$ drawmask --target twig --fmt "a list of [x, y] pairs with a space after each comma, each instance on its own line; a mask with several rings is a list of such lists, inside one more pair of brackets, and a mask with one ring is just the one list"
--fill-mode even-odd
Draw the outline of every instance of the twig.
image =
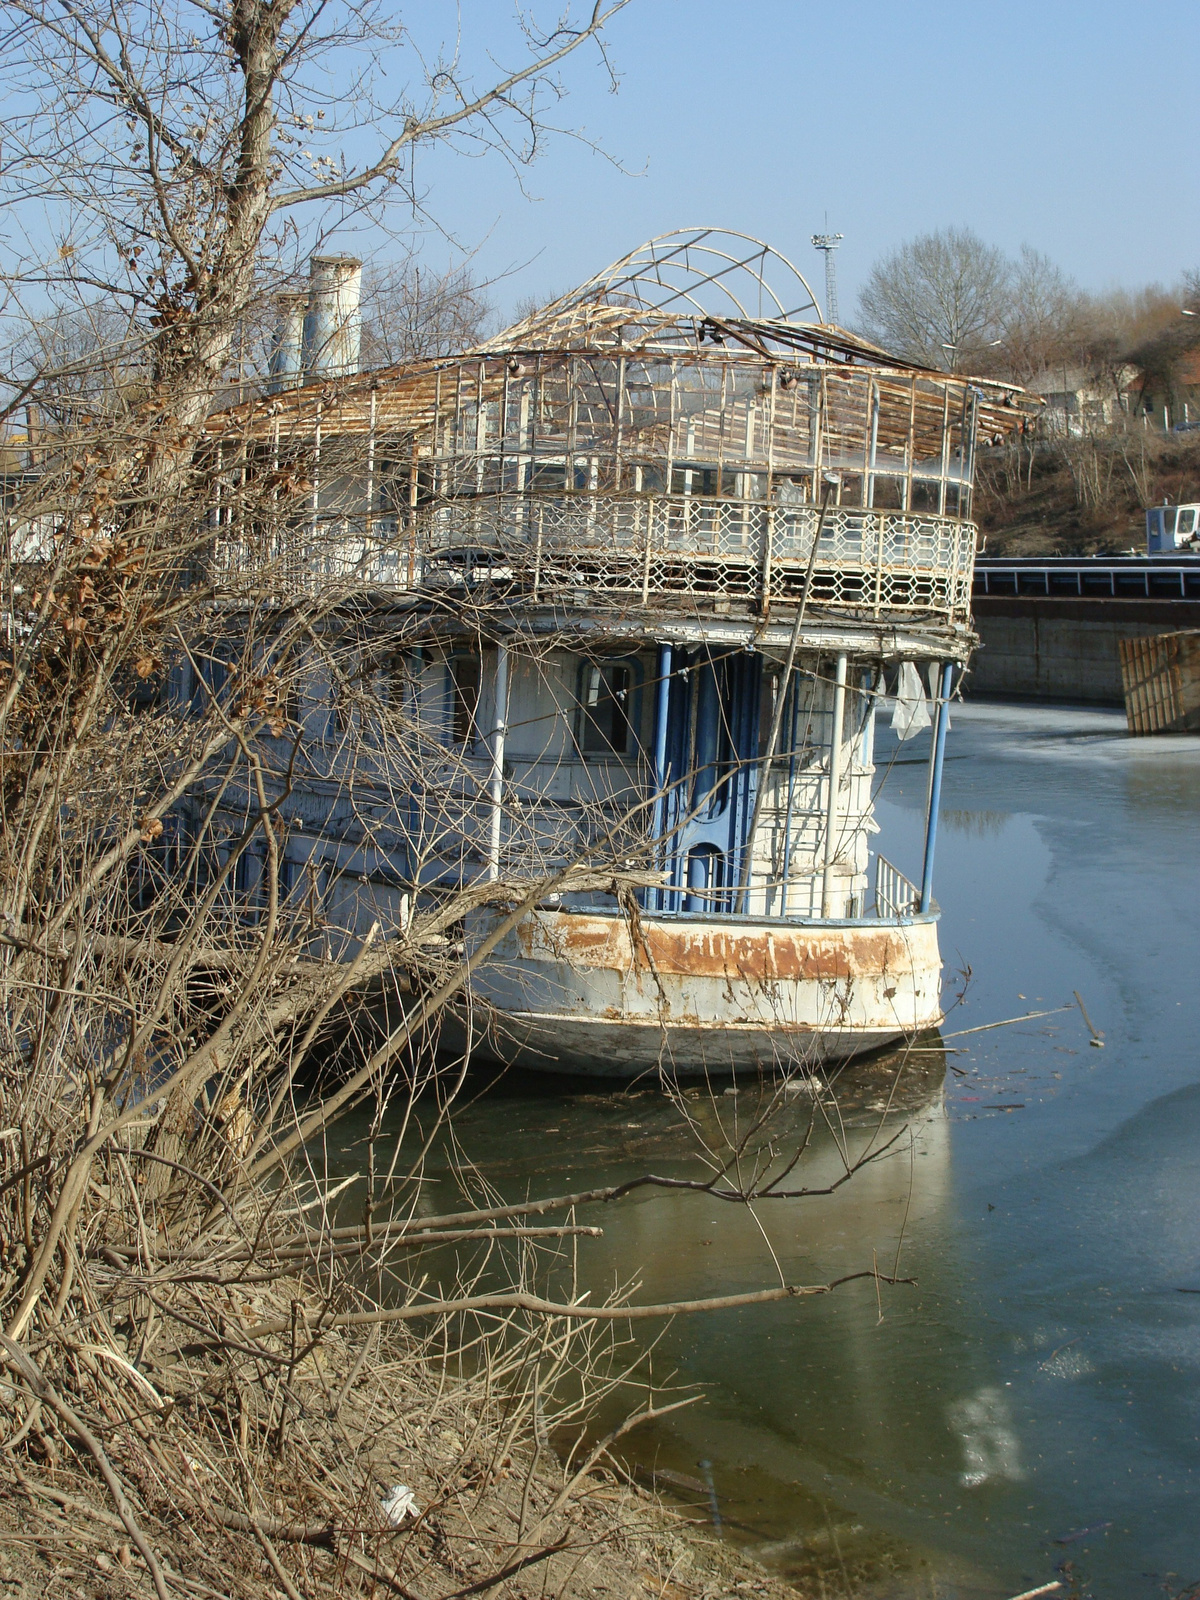
[[1096, 1029], [1092, 1023], [1080, 994], [1078, 990], [1073, 990], [1074, 997], [1077, 1002], [1084, 1021], [1091, 1035], [1091, 1044], [1096, 1047], [1103, 1048], [1104, 1044], [1102, 1031]]
[[1061, 1013], [1076, 1009], [1070, 1005], [1038, 1012], [1031, 1012], [1010, 1019], [1006, 1019], [944, 1035], [948, 1039], [966, 1036], [975, 1033]]
[[92, 1456], [111, 1494], [125, 1528], [138, 1549], [151, 1575], [159, 1600], [168, 1600], [163, 1572], [135, 1516], [117, 1476], [99, 1442], [68, 1404], [60, 1397], [23, 1348], [1, 1332], [0, 1346], [7, 1358], [6, 1364], [20, 1375], [38, 1398], [50, 1406], [76, 1435]]
[[286, 1542], [322, 1547], [337, 1552], [337, 1530], [330, 1524], [307, 1524], [300, 1522], [290, 1522], [274, 1517], [253, 1517], [218, 1505], [204, 1504], [203, 1513], [220, 1526], [256, 1536], [263, 1533]]
[[[570, 1236], [602, 1237], [604, 1231], [601, 1227], [580, 1225], [564, 1226], [466, 1229], [407, 1233], [404, 1224], [372, 1225], [369, 1231], [365, 1225], [349, 1230], [351, 1237], [325, 1243], [320, 1235], [314, 1235], [304, 1243], [288, 1243], [268, 1252], [265, 1246], [255, 1253], [259, 1257], [269, 1253], [272, 1259], [279, 1261], [310, 1258], [315, 1255], [322, 1259], [356, 1253], [385, 1244], [406, 1249], [483, 1240], [558, 1238]], [[241, 1252], [235, 1257], [224, 1257], [225, 1261], [254, 1259], [253, 1255]]]
[[304, 1600], [282, 1566], [277, 1553], [267, 1533], [256, 1519], [250, 1519], [253, 1523], [253, 1530], [288, 1600]]
[[381, 1562], [370, 1562], [352, 1550], [348, 1549], [341, 1552], [341, 1557], [359, 1570], [376, 1580], [381, 1581], [405, 1600], [424, 1600], [423, 1596], [406, 1585]]
[[[915, 1280], [887, 1276], [866, 1270], [848, 1274], [822, 1285], [786, 1285], [746, 1293], [646, 1305], [619, 1305], [589, 1306], [579, 1302], [560, 1303], [522, 1292], [461, 1297], [457, 1299], [427, 1301], [364, 1312], [340, 1313], [321, 1322], [319, 1331], [411, 1320], [421, 1317], [455, 1315], [479, 1311], [524, 1310], [537, 1314], [586, 1321], [604, 1320], [613, 1321], [637, 1320], [727, 1309], [828, 1294], [846, 1283], [869, 1278], [892, 1284], [912, 1284]], [[263, 1322], [243, 1331], [243, 1338], [259, 1339], [291, 1329], [290, 1317]], [[223, 1341], [215, 1336], [199, 1348], [219, 1347]], [[183, 1353], [188, 1346], [163, 1353], [163, 1359]]]
[[562, 1551], [567, 1547], [568, 1539], [565, 1535], [557, 1542], [539, 1551], [516, 1560], [503, 1569], [468, 1586], [441, 1597], [441, 1600], [466, 1600], [466, 1597], [480, 1593], [512, 1577], [517, 1573]]

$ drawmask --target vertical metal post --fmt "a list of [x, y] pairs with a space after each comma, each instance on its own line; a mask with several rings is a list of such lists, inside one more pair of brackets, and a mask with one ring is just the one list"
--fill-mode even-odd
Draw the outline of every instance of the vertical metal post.
[[370, 395], [369, 422], [366, 473], [365, 535], [368, 543], [372, 535], [375, 492], [375, 463], [377, 407], [377, 383], [373, 380]]
[[[666, 815], [668, 772], [666, 752], [667, 746], [671, 667], [673, 653], [671, 643], [660, 643], [658, 653], [658, 680], [656, 688], [656, 703], [653, 760], [655, 792], [652, 827], [656, 862], [665, 870], [667, 858], [663, 835]], [[660, 887], [655, 893], [655, 904], [658, 909], [664, 909], [666, 891]]]
[[932, 882], [945, 745], [948, 720], [948, 703], [952, 685], [954, 668], [952, 663], [945, 663], [942, 672], [941, 691], [937, 705], [930, 759], [930, 778], [921, 891], [919, 908], [922, 913], [928, 912], [932, 905]]
[[792, 695], [789, 737], [789, 760], [787, 798], [784, 828], [784, 843], [781, 873], [780, 908], [779, 917], [787, 916], [790, 881], [797, 758], [797, 736], [799, 709], [799, 678], [793, 674], [790, 686], [784, 690]]
[[842, 761], [842, 727], [844, 718], [847, 666], [847, 654], [841, 651], [836, 658], [833, 706], [828, 769], [829, 783], [827, 807], [822, 888], [822, 916], [831, 917], [831, 902], [832, 880], [838, 833], [838, 806]]
[[491, 761], [489, 783], [489, 794], [491, 807], [488, 861], [488, 881], [495, 881], [499, 878], [502, 826], [503, 772], [507, 723], [508, 698], [509, 653], [505, 644], [497, 643], [494, 682], [494, 723], [491, 740]]

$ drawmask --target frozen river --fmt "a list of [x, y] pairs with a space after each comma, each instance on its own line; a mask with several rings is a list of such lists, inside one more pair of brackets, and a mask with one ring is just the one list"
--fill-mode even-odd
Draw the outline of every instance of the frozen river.
[[[779, 1276], [807, 1283], [897, 1259], [914, 1286], [851, 1285], [826, 1298], [720, 1313], [655, 1327], [654, 1381], [702, 1385], [705, 1400], [630, 1439], [627, 1458], [665, 1484], [710, 1481], [728, 1536], [749, 1541], [769, 1562], [834, 1594], [1005, 1596], [1055, 1580], [1104, 1597], [1174, 1595], [1200, 1579], [1200, 1291], [1200, 1253], [1200, 1065], [1196, 1029], [1200, 904], [1200, 738], [1129, 741], [1119, 712], [975, 703], [955, 711], [946, 769], [937, 877], [949, 1003], [966, 986], [943, 1029], [955, 1072], [935, 1054], [911, 1058], [887, 1130], [910, 1129], [889, 1156], [831, 1196], [748, 1214], [693, 1195], [640, 1196], [579, 1220], [602, 1222], [606, 1235], [580, 1250], [580, 1274], [597, 1292], [634, 1277], [640, 1301], [758, 1288]], [[649, 1169], [686, 1171], [692, 1140], [676, 1108], [652, 1091], [571, 1093], [552, 1080], [509, 1079], [458, 1118], [457, 1138], [506, 1197], [560, 1192]], [[920, 748], [902, 748], [880, 801], [887, 855], [912, 874], [918, 864], [925, 777]], [[858, 1146], [878, 1128], [885, 1075], [855, 1067], [845, 1073], [847, 1138]], [[997, 1019], [1069, 1005], [1077, 989], [1105, 1043], [1093, 1049], [1078, 1008], [994, 1031], [960, 1033]], [[836, 1151], [827, 1133], [815, 1142], [806, 1179], [836, 1176]]]

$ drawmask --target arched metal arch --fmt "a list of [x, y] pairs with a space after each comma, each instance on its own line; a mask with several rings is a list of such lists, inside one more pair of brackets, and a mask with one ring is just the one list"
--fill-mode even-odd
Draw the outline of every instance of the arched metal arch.
[[663, 234], [637, 247], [590, 279], [489, 340], [479, 349], [503, 349], [517, 338], [531, 334], [556, 341], [619, 311], [647, 312], [685, 321], [709, 318], [749, 321], [822, 322], [821, 310], [810, 285], [792, 262], [761, 240], [739, 232], [711, 227], [694, 227]]
[[619, 259], [560, 302], [593, 302], [602, 298], [616, 304], [625, 299], [645, 309], [752, 320], [823, 320], [815, 294], [797, 267], [787, 258], [761, 240], [747, 234], [711, 227], [694, 227], [660, 235]]

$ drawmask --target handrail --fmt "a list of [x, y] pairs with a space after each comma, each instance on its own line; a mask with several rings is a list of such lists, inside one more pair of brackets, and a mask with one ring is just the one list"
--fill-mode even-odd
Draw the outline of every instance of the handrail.
[[875, 899], [876, 915], [882, 917], [903, 917], [915, 914], [920, 904], [920, 889], [881, 854], [877, 858]]
[[831, 506], [817, 540], [819, 507], [679, 495], [608, 495], [583, 492], [567, 495], [473, 495], [420, 509], [413, 519], [323, 514], [255, 533], [223, 529], [213, 550], [216, 582], [277, 577], [292, 585], [337, 580], [390, 589], [447, 589], [491, 581], [518, 585], [534, 603], [574, 591], [579, 598], [642, 604], [728, 601], [755, 606], [794, 602], [806, 593], [812, 606], [843, 609], [874, 618], [912, 612], [965, 622], [969, 612], [975, 541], [974, 524], [931, 513]]

